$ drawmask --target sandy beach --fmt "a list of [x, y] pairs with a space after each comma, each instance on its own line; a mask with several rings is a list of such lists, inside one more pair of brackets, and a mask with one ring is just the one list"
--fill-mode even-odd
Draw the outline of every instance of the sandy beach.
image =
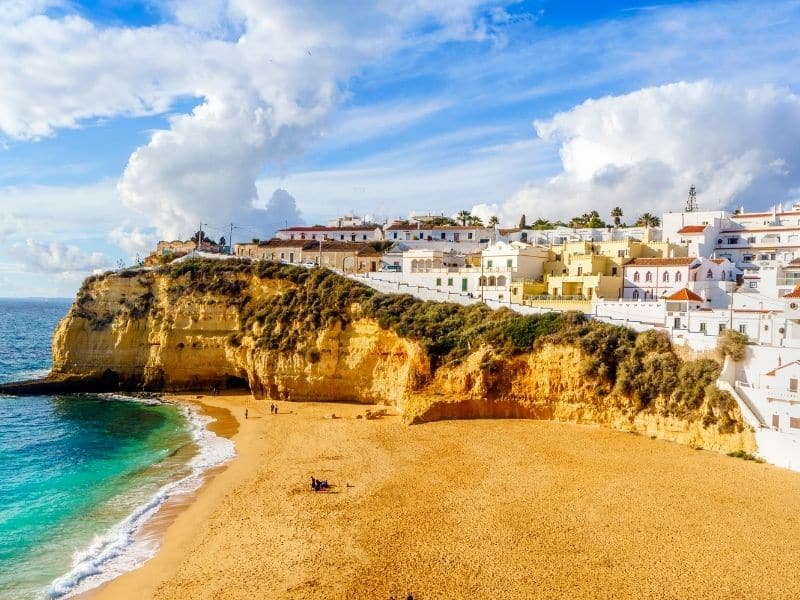
[[[411, 591], [416, 599], [445, 598], [669, 597], [673, 598], [794, 597], [800, 573], [800, 477], [797, 473], [607, 429], [551, 422], [508, 420], [454, 421], [406, 427], [396, 415], [374, 420], [356, 419], [368, 406], [280, 403], [280, 415], [270, 415], [269, 405], [245, 395], [199, 398], [218, 419], [218, 431], [234, 439], [239, 457], [211, 478], [194, 498], [168, 515], [162, 548], [154, 559], [89, 595], [92, 599], [277, 598], [399, 598]], [[330, 493], [314, 493], [308, 488], [312, 474], [335, 484]]]

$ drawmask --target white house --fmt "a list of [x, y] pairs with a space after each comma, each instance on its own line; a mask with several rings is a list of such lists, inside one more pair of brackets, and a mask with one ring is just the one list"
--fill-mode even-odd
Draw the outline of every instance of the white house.
[[729, 303], [729, 294], [735, 290], [741, 271], [726, 259], [713, 259], [686, 257], [676, 258], [635, 258], [623, 267], [623, 291], [622, 298], [636, 300], [654, 300], [666, 297], [685, 287], [705, 300], [709, 308], [725, 308]]

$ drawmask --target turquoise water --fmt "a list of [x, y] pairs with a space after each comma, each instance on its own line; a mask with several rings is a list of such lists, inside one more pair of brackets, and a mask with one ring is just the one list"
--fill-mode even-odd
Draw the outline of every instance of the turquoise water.
[[[137, 565], [155, 552], [156, 542], [140, 536], [141, 525], [154, 513], [166, 497], [196, 486], [195, 481], [204, 468], [212, 464], [229, 450], [204, 443], [210, 437], [196, 417], [174, 404], [144, 403], [98, 396], [50, 396], [22, 398], [0, 396], [0, 598], [18, 599], [59, 597], [91, 587]], [[66, 301], [0, 300], [0, 380], [14, 380], [44, 374], [50, 365], [50, 338], [56, 324], [70, 306]]]

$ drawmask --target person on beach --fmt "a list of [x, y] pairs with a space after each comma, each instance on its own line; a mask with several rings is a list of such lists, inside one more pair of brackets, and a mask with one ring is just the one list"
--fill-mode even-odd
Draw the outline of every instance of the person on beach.
[[246, 407], [245, 412], [245, 419], [248, 419], [248, 410]]

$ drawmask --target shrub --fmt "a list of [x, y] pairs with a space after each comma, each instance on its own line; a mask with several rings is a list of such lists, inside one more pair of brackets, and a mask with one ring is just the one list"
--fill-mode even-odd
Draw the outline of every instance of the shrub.
[[728, 356], [734, 361], [738, 362], [744, 359], [746, 351], [746, 346], [748, 342], [748, 337], [744, 334], [728, 329], [721, 333], [718, 339], [717, 346], [717, 354], [721, 360]]

